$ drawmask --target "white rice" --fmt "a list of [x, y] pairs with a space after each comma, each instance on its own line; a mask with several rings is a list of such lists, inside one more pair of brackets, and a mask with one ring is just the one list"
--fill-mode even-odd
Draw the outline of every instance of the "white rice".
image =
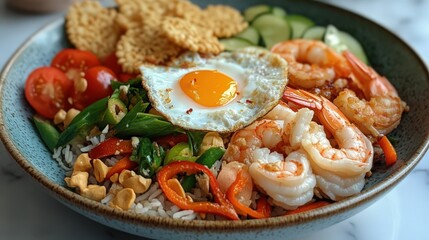
[[[136, 197], [135, 201], [129, 210], [139, 214], [144, 214], [154, 216], [168, 217], [186, 220], [201, 219], [199, 215], [191, 210], [182, 210], [171, 202], [167, 200], [165, 196], [160, 188], [158, 183], [154, 182], [151, 186], [148, 191]], [[54, 149], [53, 158], [58, 162], [59, 166], [71, 174], [71, 171], [76, 157], [82, 153], [88, 152], [100, 143], [104, 141], [109, 130], [108, 126], [105, 127], [98, 136], [87, 137], [85, 144], [78, 143], [70, 144]], [[103, 182], [103, 184], [109, 192], [104, 199], [100, 200], [101, 204], [108, 205], [115, 196], [111, 192], [116, 192], [123, 188], [120, 184], [114, 183], [113, 184], [109, 181]], [[113, 166], [123, 156], [116, 156], [105, 159], [105, 164], [108, 166]], [[217, 161], [211, 169], [216, 176], [221, 165], [220, 161]], [[88, 184], [98, 184], [95, 178], [92, 174], [88, 180]], [[197, 198], [194, 200], [205, 200], [201, 197], [201, 193], [198, 191], [192, 195]]]

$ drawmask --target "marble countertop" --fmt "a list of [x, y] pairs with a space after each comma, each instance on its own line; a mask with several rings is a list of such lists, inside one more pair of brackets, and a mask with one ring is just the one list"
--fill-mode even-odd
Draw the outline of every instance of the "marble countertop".
[[[35, 181], [19, 167], [0, 142], [0, 239], [18, 240], [23, 239], [142, 239], [104, 226], [76, 213], [55, 200]], [[333, 226], [304, 238], [309, 240], [314, 239], [335, 239], [396, 240], [410, 239], [417, 240], [428, 239], [429, 231], [427, 227], [429, 212], [429, 205], [427, 201], [429, 197], [429, 154], [426, 154], [416, 168], [397, 187], [376, 203], [355, 216]], [[326, 2], [354, 11], [378, 23], [394, 32], [414, 48], [426, 63], [429, 63], [429, 31], [427, 31], [429, 24], [429, 0], [396, 1], [384, 0], [327, 0]], [[0, 1], [0, 68], [4, 66], [7, 60], [24, 40], [34, 31], [44, 25], [62, 16], [62, 12], [43, 15], [34, 15], [15, 12], [8, 9], [4, 6], [4, 1]]]

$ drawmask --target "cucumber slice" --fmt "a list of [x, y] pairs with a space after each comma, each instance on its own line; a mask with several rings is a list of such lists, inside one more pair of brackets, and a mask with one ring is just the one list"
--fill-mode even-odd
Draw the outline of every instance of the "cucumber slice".
[[240, 39], [245, 39], [254, 44], [254, 45], [258, 45], [260, 37], [260, 36], [257, 30], [254, 28], [250, 26], [243, 31], [234, 37], [242, 38]]
[[300, 38], [306, 30], [310, 27], [314, 26], [315, 24], [312, 20], [306, 17], [299, 15], [287, 15], [286, 18], [289, 22], [292, 28], [292, 39]]
[[271, 12], [273, 15], [281, 17], [285, 17], [287, 14], [287, 13], [283, 8], [277, 7], [272, 7]]
[[253, 27], [259, 32], [266, 47], [269, 49], [277, 43], [282, 41], [289, 40], [291, 35], [291, 28], [288, 22], [284, 17], [280, 17], [270, 14], [259, 15], [256, 19], [254, 19], [251, 25]]
[[340, 53], [345, 50], [349, 50], [351, 52], [363, 62], [368, 65], [368, 58], [367, 58], [362, 46], [361, 45], [354, 37], [349, 34], [345, 32], [339, 31], [336, 27], [332, 25], [328, 25], [324, 36], [324, 42], [329, 46], [339, 53]]
[[369, 64], [368, 59], [362, 46], [353, 36], [348, 33], [341, 31], [340, 32], [340, 36], [341, 40], [348, 48], [350, 52], [351, 52], [363, 62], [366, 64]]
[[301, 37], [303, 39], [321, 40], [323, 40], [324, 34], [325, 36], [326, 27], [320, 26], [313, 26], [305, 30], [305, 31]]
[[244, 18], [247, 22], [251, 22], [257, 16], [264, 13], [268, 13], [271, 12], [271, 7], [267, 5], [254, 5], [256, 6], [252, 6], [244, 10], [243, 16], [244, 14]]
[[348, 49], [346, 45], [341, 41], [340, 34], [339, 35], [340, 32], [336, 27], [332, 25], [328, 25], [325, 32], [324, 38], [324, 42], [329, 46], [339, 53], [340, 53], [343, 51]]
[[226, 51], [232, 51], [246, 47], [253, 46], [255, 46], [256, 45], [249, 41], [249, 40], [236, 37], [231, 37], [233, 38], [222, 39], [220, 40], [221, 44], [223, 44]]

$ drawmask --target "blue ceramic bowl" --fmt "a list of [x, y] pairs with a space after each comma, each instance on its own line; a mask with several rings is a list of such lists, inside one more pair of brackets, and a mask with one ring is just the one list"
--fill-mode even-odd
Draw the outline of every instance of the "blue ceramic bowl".
[[[84, 198], [65, 188], [63, 180], [65, 173], [56, 163], [42, 143], [29, 119], [34, 113], [25, 100], [23, 92], [25, 80], [29, 73], [37, 67], [49, 64], [53, 56], [60, 50], [70, 46], [64, 32], [64, 20], [60, 19], [39, 30], [22, 45], [10, 60], [1, 74], [0, 89], [0, 136], [6, 147], [19, 164], [36, 180], [42, 184], [55, 198], [74, 210], [96, 221], [114, 228], [134, 234], [153, 238], [172, 239], [240, 239], [249, 238], [272, 239], [294, 237], [327, 227], [348, 218], [367, 207], [390, 190], [412, 170], [423, 156], [428, 146], [429, 120], [429, 78], [426, 66], [407, 44], [390, 32], [378, 25], [364, 18], [350, 12], [318, 2], [300, 1], [277, 1], [271, 0], [263, 3], [285, 8], [290, 13], [304, 14], [314, 20], [320, 25], [332, 24], [354, 35], [363, 45], [373, 67], [383, 75], [387, 76], [395, 86], [403, 99], [410, 107], [410, 111], [404, 115], [401, 125], [391, 134], [400, 141], [396, 143], [399, 159], [396, 164], [388, 168], [382, 163], [375, 164], [372, 176], [368, 179], [364, 189], [360, 194], [315, 210], [288, 216], [259, 220], [237, 221], [187, 221], [141, 215], [116, 210]], [[217, 1], [235, 6], [240, 9], [259, 3], [261, 1]], [[207, 5], [209, 1], [198, 1], [202, 6]]]

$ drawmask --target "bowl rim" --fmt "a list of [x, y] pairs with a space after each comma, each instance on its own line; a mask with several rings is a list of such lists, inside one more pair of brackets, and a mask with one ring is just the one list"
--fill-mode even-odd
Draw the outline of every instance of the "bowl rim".
[[[285, 228], [299, 225], [318, 220], [322, 220], [329, 217], [333, 214], [351, 210], [360, 205], [364, 205], [369, 206], [369, 203], [391, 190], [396, 185], [418, 164], [429, 147], [429, 132], [425, 135], [424, 140], [411, 157], [406, 164], [400, 167], [392, 174], [385, 179], [364, 190], [359, 194], [314, 210], [291, 215], [266, 219], [255, 219], [242, 221], [218, 220], [214, 221], [202, 220], [191, 220], [193, 221], [151, 216], [118, 210], [85, 198], [60, 185], [50, 180], [39, 171], [33, 168], [32, 164], [24, 158], [10, 138], [4, 123], [3, 115], [3, 111], [0, 111], [0, 138], [6, 148], [16, 162], [31, 176], [61, 199], [74, 204], [90, 212], [116, 220], [128, 222], [132, 224], [157, 228], [168, 228], [174, 230], [198, 231], [202, 229], [211, 231], [234, 232], [241, 230], [257, 231], [262, 229]], [[38, 35], [52, 28], [63, 26], [65, 22], [64, 17], [49, 23], [42, 27], [27, 38], [13, 54], [6, 63], [0, 75], [0, 106], [3, 106], [3, 93], [6, 77], [16, 60]], [[325, 3], [319, 2], [310, 2], [314, 5], [327, 8], [332, 11], [338, 11], [352, 16], [379, 28], [400, 44], [410, 52], [418, 62], [421, 67], [426, 70], [426, 78], [429, 82], [429, 70], [427, 65], [411, 46], [410, 46], [398, 36], [386, 28], [375, 22], [358, 14], [342, 8]]]

